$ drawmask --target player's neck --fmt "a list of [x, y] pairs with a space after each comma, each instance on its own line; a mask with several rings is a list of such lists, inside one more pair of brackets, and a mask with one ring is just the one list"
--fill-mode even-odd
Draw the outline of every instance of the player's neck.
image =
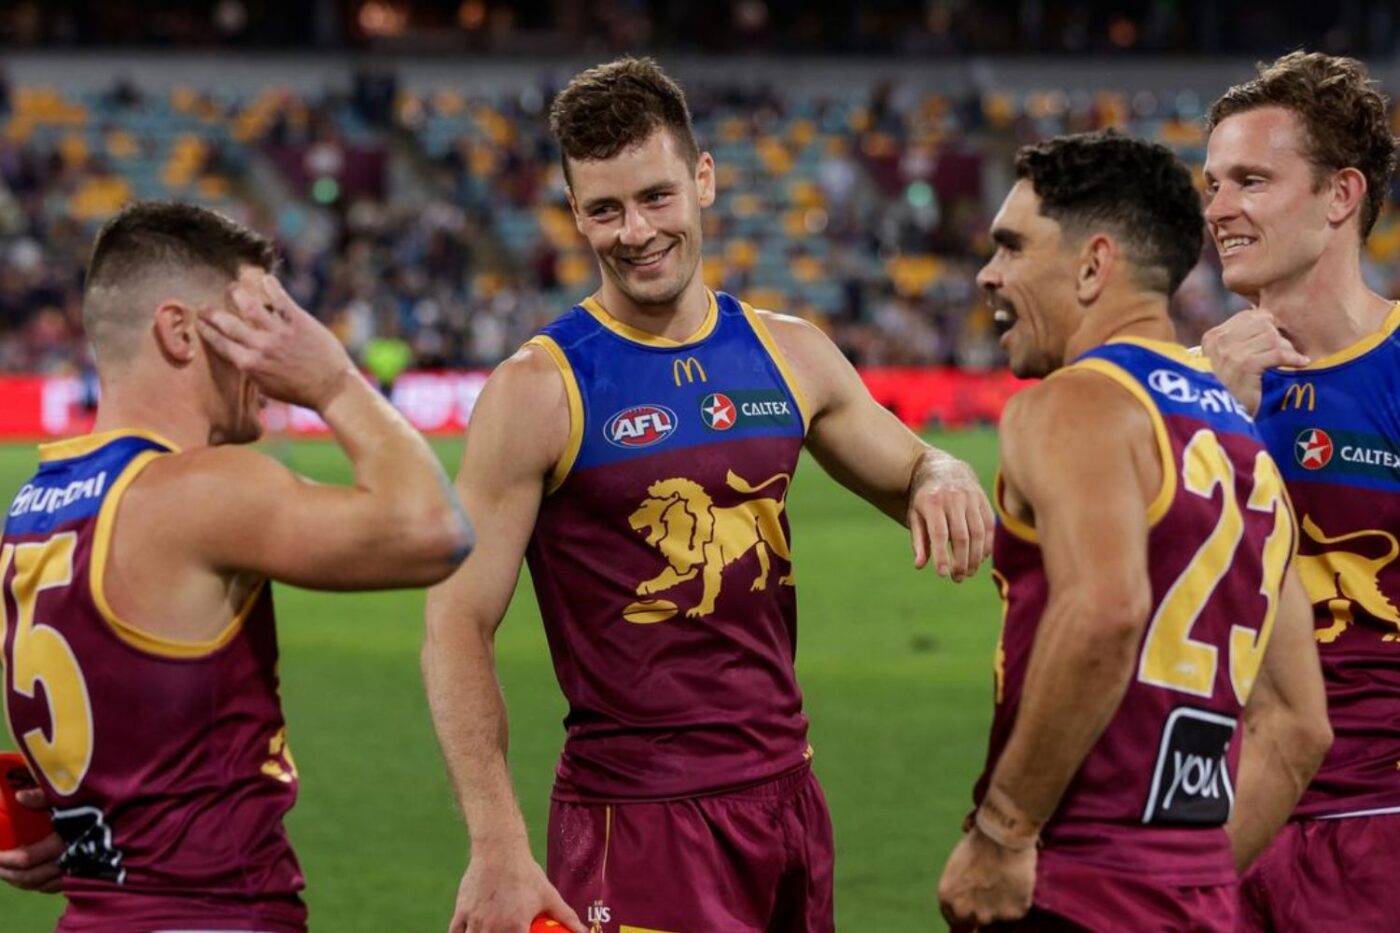
[[198, 411], [188, 393], [171, 392], [168, 388], [162, 393], [155, 392], [151, 387], [136, 385], [126, 381], [113, 384], [104, 381], [101, 398], [92, 433], [126, 430], [139, 430], [151, 432], [185, 450], [209, 445], [210, 420]]
[[1175, 328], [1169, 316], [1166, 301], [1159, 296], [1137, 295], [1112, 302], [1101, 302], [1087, 311], [1079, 327], [1067, 342], [1065, 360], [1074, 360], [1086, 352], [1115, 338], [1132, 337], [1169, 342], [1176, 342]]
[[709, 310], [710, 297], [698, 270], [675, 301], [666, 304], [644, 305], [634, 302], [619, 289], [615, 288], [606, 280], [593, 298], [611, 318], [634, 329], [656, 336], [684, 343], [701, 329]]
[[1257, 306], [1269, 312], [1298, 351], [1314, 359], [1319, 359], [1345, 349], [1377, 331], [1382, 325], [1393, 306], [1393, 301], [1374, 292], [1366, 284], [1361, 272], [1359, 254], [1355, 252], [1347, 256], [1322, 257], [1319, 262], [1297, 277], [1281, 280], [1262, 289], [1254, 300]]

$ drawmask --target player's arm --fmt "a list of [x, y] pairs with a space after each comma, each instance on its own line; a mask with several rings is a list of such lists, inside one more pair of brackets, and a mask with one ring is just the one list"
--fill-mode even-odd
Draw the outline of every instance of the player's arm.
[[1068, 784], [1116, 711], [1133, 674], [1137, 648], [1149, 615], [1151, 597], [1147, 558], [1147, 506], [1162, 481], [1155, 437], [1146, 410], [1118, 386], [1094, 373], [1067, 373], [1022, 393], [1006, 408], [1000, 433], [1003, 478], [1008, 490], [1033, 513], [1047, 575], [1048, 600], [1034, 640], [1017, 716], [1005, 749], [995, 766], [974, 827], [952, 854], [940, 885], [940, 900], [950, 921], [983, 923], [1019, 917], [1029, 908], [1034, 884], [1035, 848], [1041, 827], [1054, 813]]
[[568, 440], [569, 417], [562, 379], [544, 352], [528, 348], [500, 366], [487, 383], [472, 414], [456, 487], [480, 531], [480, 545], [452, 576], [428, 592], [422, 666], [434, 725], [471, 837], [471, 860], [461, 884], [450, 931], [523, 931], [535, 915], [545, 912], [581, 933], [586, 929], [550, 884], [532, 856], [524, 821], [507, 768], [508, 722], [494, 661], [494, 637], [509, 605], [550, 472]]
[[164, 552], [187, 556], [220, 572], [244, 571], [320, 590], [425, 585], [446, 577], [471, 547], [471, 528], [434, 454], [422, 436], [376, 391], [358, 375], [337, 338], [300, 308], [269, 275], [261, 301], [242, 288], [233, 291], [239, 314], [227, 309], [210, 312], [200, 320], [200, 333], [207, 345], [254, 381], [268, 396], [312, 408], [322, 416], [354, 466], [353, 486], [321, 485], [304, 480], [273, 459], [247, 448], [223, 444], [154, 462], [146, 473], [160, 482], [134, 483], [124, 508], [140, 512], [146, 532], [161, 535]]
[[810, 323], [788, 316], [760, 312], [788, 361], [809, 407], [808, 449], [835, 479], [910, 529], [916, 567], [922, 568], [932, 559], [938, 573], [959, 580], [971, 575], [990, 554], [994, 521], [987, 497], [970, 465], [929, 445], [873, 399], [855, 369], [828, 338]]
[[1282, 587], [1274, 630], [1243, 715], [1243, 736], [1234, 808], [1227, 826], [1236, 866], [1244, 872], [1282, 826], [1319, 767], [1332, 740], [1325, 692], [1315, 640], [1312, 607], [1296, 574], [1291, 568]]

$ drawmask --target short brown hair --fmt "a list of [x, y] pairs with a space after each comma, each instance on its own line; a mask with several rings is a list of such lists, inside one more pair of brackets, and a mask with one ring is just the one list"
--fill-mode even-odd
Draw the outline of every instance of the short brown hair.
[[188, 282], [192, 288], [218, 288], [238, 278], [241, 267], [247, 265], [273, 271], [278, 257], [273, 242], [216, 211], [183, 202], [140, 201], [129, 204], [103, 225], [96, 238], [87, 269], [83, 307], [84, 326], [101, 362], [119, 362], [134, 355], [136, 337], [152, 309], [142, 306], [142, 286], [161, 275]]
[[560, 145], [562, 166], [568, 180], [570, 159], [584, 161], [606, 160], [644, 141], [659, 127], [669, 129], [687, 162], [692, 165], [700, 157], [684, 93], [654, 59], [625, 57], [589, 69], [575, 76], [554, 100], [550, 112], [550, 128]]
[[118, 284], [120, 280], [154, 266], [202, 267], [216, 271], [231, 280], [237, 278], [241, 265], [254, 265], [270, 271], [276, 263], [276, 251], [271, 241], [246, 227], [215, 211], [188, 203], [156, 201], [137, 201], [129, 204], [103, 225], [96, 238], [87, 271], [87, 286]]
[[1247, 111], [1274, 106], [1295, 112], [1304, 130], [1307, 157], [1314, 164], [1317, 185], [1321, 186], [1325, 174], [1354, 166], [1367, 180], [1366, 198], [1360, 220], [1361, 239], [1368, 237], [1379, 215], [1397, 160], [1397, 142], [1391, 131], [1387, 100], [1370, 78], [1366, 66], [1354, 58], [1296, 51], [1267, 64], [1258, 63], [1258, 77], [1233, 87], [1211, 105], [1206, 126], [1212, 130], [1229, 117]]

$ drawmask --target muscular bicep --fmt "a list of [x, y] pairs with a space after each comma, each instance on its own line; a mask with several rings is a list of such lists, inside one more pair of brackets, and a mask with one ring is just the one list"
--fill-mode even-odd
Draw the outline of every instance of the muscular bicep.
[[912, 472], [926, 447], [918, 437], [893, 414], [875, 401], [855, 369], [826, 336], [809, 324], [793, 318], [766, 315], [775, 338], [786, 355], [808, 403], [807, 448], [832, 477], [900, 522], [905, 521], [908, 488]]
[[[561, 381], [549, 362], [514, 360], [502, 366], [483, 391], [470, 424], [455, 485], [465, 507], [474, 519], [478, 533], [477, 547], [452, 576], [429, 591], [427, 621], [430, 631], [463, 625], [494, 632], [508, 608], [544, 494], [546, 482], [567, 440], [570, 423]], [[536, 430], [521, 431], [518, 426], [528, 421]]]
[[[184, 560], [221, 574], [250, 573], [301, 586], [329, 590], [350, 590], [420, 585], [442, 575], [440, 571], [420, 581], [425, 571], [441, 565], [432, 528], [451, 526], [458, 517], [434, 511], [416, 515], [406, 500], [399, 509], [393, 495], [352, 486], [320, 484], [298, 475], [280, 463], [251, 449], [223, 447], [195, 452], [152, 465], [132, 488], [122, 513], [142, 515], [142, 550], [163, 554], [167, 560]], [[124, 540], [133, 540], [133, 532], [123, 531]]]

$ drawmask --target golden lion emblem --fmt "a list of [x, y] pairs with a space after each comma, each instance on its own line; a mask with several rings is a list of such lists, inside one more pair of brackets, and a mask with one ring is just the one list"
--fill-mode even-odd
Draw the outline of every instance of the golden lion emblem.
[[[646, 543], [660, 551], [669, 564], [659, 575], [636, 586], [638, 596], [647, 596], [665, 591], [703, 574], [703, 590], [700, 602], [685, 612], [688, 618], [699, 618], [713, 613], [722, 582], [722, 570], [751, 550], [755, 550], [760, 569], [750, 591], [766, 590], [770, 569], [770, 552], [790, 562], [789, 546], [780, 521], [790, 474], [781, 473], [753, 486], [730, 470], [725, 481], [731, 490], [756, 497], [733, 507], [716, 508], [711, 497], [697, 482], [683, 478], [669, 478], [652, 483], [648, 488], [648, 497], [628, 518], [632, 529], [646, 532]], [[783, 498], [760, 497], [756, 494], [779, 481], [784, 482]], [[792, 572], [779, 578], [779, 585], [794, 586]]]
[[1365, 538], [1387, 543], [1387, 553], [1377, 558], [1369, 558], [1351, 551], [1335, 548], [1316, 555], [1300, 555], [1297, 559], [1301, 580], [1313, 604], [1326, 603], [1332, 614], [1333, 625], [1315, 632], [1318, 642], [1332, 643], [1353, 623], [1352, 605], [1358, 605], [1371, 616], [1394, 625], [1398, 631], [1384, 637], [1393, 641], [1400, 632], [1400, 613], [1379, 586], [1379, 573], [1400, 554], [1400, 545], [1394, 535], [1380, 530], [1364, 530], [1328, 538], [1308, 516], [1304, 516], [1301, 527], [1316, 544], [1334, 545]]

